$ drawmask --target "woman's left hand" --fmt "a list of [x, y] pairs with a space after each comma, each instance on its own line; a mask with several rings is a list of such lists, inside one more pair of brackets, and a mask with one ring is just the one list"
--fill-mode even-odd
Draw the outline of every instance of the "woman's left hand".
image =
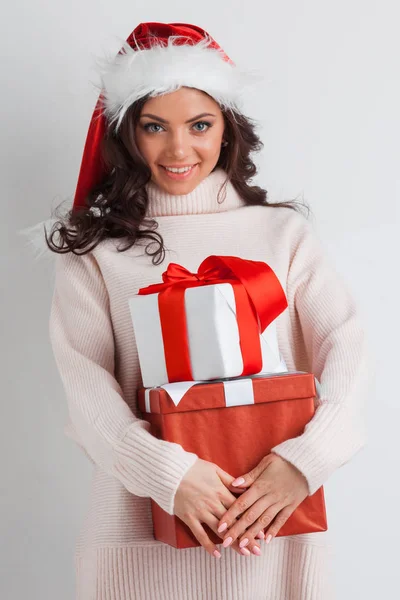
[[[293, 465], [274, 453], [270, 453], [253, 469], [235, 480], [228, 488], [233, 492], [244, 491], [232, 504], [217, 524], [219, 533], [225, 532], [223, 546], [227, 547], [238, 538], [242, 548], [255, 539], [259, 532], [268, 527], [266, 540], [268, 544], [301, 502], [309, 495], [309, 491], [307, 481], [301, 472]], [[239, 482], [239, 486], [233, 486], [234, 482]], [[222, 528], [225, 522], [227, 527]], [[238, 480], [244, 478], [243, 482]]]

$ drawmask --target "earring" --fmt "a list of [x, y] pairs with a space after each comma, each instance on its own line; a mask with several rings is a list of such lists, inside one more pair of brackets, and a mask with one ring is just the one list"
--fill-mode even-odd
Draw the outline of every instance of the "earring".
[[225, 147], [229, 144], [228, 143], [227, 141], [223, 141], [221, 145], [221, 146]]

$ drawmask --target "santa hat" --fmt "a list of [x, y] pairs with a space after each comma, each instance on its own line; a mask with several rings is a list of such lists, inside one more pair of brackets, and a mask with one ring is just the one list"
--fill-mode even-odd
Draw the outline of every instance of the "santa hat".
[[152, 97], [174, 91], [183, 86], [196, 88], [206, 92], [226, 109], [241, 110], [242, 101], [248, 91], [261, 77], [257, 71], [244, 71], [237, 67], [212, 37], [203, 29], [194, 25], [182, 23], [168, 23], [149, 22], [139, 24], [123, 43], [121, 49], [115, 57], [96, 60], [101, 80], [99, 96], [90, 122], [85, 144], [73, 204], [74, 209], [85, 206], [85, 200], [91, 189], [102, 181], [108, 174], [101, 152], [101, 144], [108, 125], [114, 123], [117, 132], [129, 107], [137, 100], [148, 95]]

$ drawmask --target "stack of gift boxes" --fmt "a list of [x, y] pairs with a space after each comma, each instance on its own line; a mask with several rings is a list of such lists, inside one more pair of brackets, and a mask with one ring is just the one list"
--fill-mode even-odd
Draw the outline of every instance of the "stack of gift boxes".
[[[141, 289], [137, 295], [128, 300], [138, 352], [143, 385], [138, 394], [139, 407], [143, 416], [151, 425], [151, 433], [160, 439], [180, 444], [185, 450], [196, 453], [200, 458], [217, 464], [235, 478], [254, 468], [278, 443], [300, 435], [315, 412], [315, 400], [319, 384], [312, 373], [288, 370], [279, 351], [275, 319], [288, 307], [286, 296], [275, 273], [267, 263], [226, 256], [209, 256], [201, 264], [196, 274], [172, 262], [162, 276], [163, 281]], [[299, 505], [279, 531], [278, 537], [326, 530], [327, 526], [323, 486]], [[155, 538], [176, 548], [186, 548], [200, 546], [189, 527], [176, 516], [167, 514], [152, 499], [151, 504]], [[218, 544], [222, 541], [213, 531], [205, 526], [212, 541]]]

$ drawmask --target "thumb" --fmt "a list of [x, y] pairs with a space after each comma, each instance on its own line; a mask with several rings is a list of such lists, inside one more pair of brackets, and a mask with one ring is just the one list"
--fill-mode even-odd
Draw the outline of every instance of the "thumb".
[[221, 468], [217, 465], [216, 464], [216, 469], [217, 473], [221, 480], [224, 485], [229, 488], [234, 480], [234, 477]]
[[231, 482], [231, 484], [234, 488], [237, 487], [247, 487], [253, 484], [258, 478], [266, 468], [269, 462], [269, 458], [270, 457], [266, 456], [252, 469], [248, 472], [238, 477]]
[[236, 485], [232, 485], [235, 481], [238, 482], [240, 478], [235, 478], [221, 468], [217, 466], [217, 473], [219, 476], [223, 484], [231, 491], [239, 492], [244, 491], [242, 488], [245, 487], [245, 484], [236, 483]]

